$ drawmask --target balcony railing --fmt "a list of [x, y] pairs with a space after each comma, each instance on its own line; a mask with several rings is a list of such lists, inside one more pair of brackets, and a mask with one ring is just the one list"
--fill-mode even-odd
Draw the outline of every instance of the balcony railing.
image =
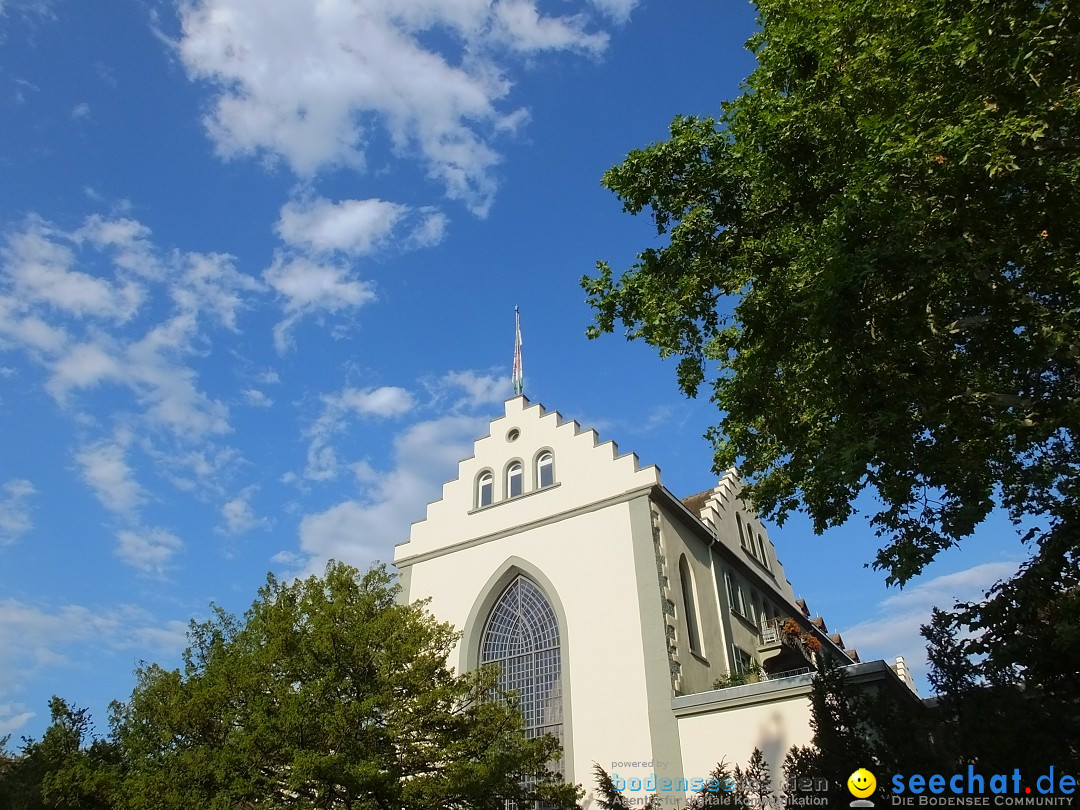
[[766, 646], [779, 643], [781, 639], [781, 633], [780, 624], [774, 620], [769, 620], [761, 630], [761, 645]]
[[756, 683], [777, 681], [788, 678], [804, 675], [816, 671], [811, 667], [801, 667], [773, 673], [769, 673], [762, 669], [757, 669], [752, 672], [740, 674], [732, 677], [718, 679], [714, 685], [714, 689], [724, 689]]

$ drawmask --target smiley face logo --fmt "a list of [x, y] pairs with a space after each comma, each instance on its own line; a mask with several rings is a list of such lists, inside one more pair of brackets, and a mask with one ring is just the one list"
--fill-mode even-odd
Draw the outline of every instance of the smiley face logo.
[[870, 771], [864, 768], [860, 768], [850, 775], [847, 784], [850, 793], [857, 798], [862, 799], [867, 797], [873, 793], [876, 788], [876, 778]]

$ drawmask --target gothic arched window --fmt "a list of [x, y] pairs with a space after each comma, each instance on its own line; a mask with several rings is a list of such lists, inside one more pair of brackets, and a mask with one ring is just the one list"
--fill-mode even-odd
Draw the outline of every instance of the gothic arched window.
[[502, 690], [515, 692], [524, 718], [526, 735], [531, 738], [550, 733], [562, 740], [562, 709], [560, 636], [557, 618], [551, 604], [533, 581], [519, 574], [496, 602], [485, 627], [480, 644], [480, 660], [481, 664], [496, 663], [500, 668], [499, 686]]

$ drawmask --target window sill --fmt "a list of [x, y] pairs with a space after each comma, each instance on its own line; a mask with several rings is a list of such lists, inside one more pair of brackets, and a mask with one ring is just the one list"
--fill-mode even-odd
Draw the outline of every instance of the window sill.
[[506, 504], [517, 502], [535, 495], [555, 489], [560, 486], [560, 482], [556, 482], [548, 486], [505, 499], [485, 506], [475, 508], [466, 513], [470, 515], [490, 510]]

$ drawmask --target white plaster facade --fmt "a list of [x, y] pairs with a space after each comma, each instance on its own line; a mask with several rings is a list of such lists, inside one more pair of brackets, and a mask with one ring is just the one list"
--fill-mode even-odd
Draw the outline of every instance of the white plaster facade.
[[[559, 627], [558, 684], [546, 686], [541, 712], [550, 724], [560, 703], [565, 777], [593, 790], [593, 762], [626, 780], [655, 778], [670, 807], [687, 792], [681, 781], [707, 776], [720, 759], [744, 764], [755, 746], [762, 747], [777, 779], [787, 747], [809, 743], [808, 674], [713, 691], [713, 681], [740, 670], [740, 658], [777, 673], [807, 664], [800, 647], [774, 632], [778, 624], [791, 620], [835, 657], [849, 659], [795, 598], [765, 527], [738, 497], [738, 476], [729, 472], [714, 489], [682, 502], [663, 487], [657, 467], [641, 465], [634, 454], [620, 455], [614, 442], [599, 443], [596, 433], [519, 396], [506, 401], [504, 416], [495, 420], [458, 471], [394, 555], [406, 599], [430, 599], [430, 611], [463, 631], [456, 658], [462, 670], [477, 666], [484, 654], [481, 647], [492, 611], [517, 577], [526, 577], [547, 598]], [[551, 455], [554, 471], [551, 482], [543, 482], [536, 462]], [[521, 464], [520, 495], [507, 470]]]

